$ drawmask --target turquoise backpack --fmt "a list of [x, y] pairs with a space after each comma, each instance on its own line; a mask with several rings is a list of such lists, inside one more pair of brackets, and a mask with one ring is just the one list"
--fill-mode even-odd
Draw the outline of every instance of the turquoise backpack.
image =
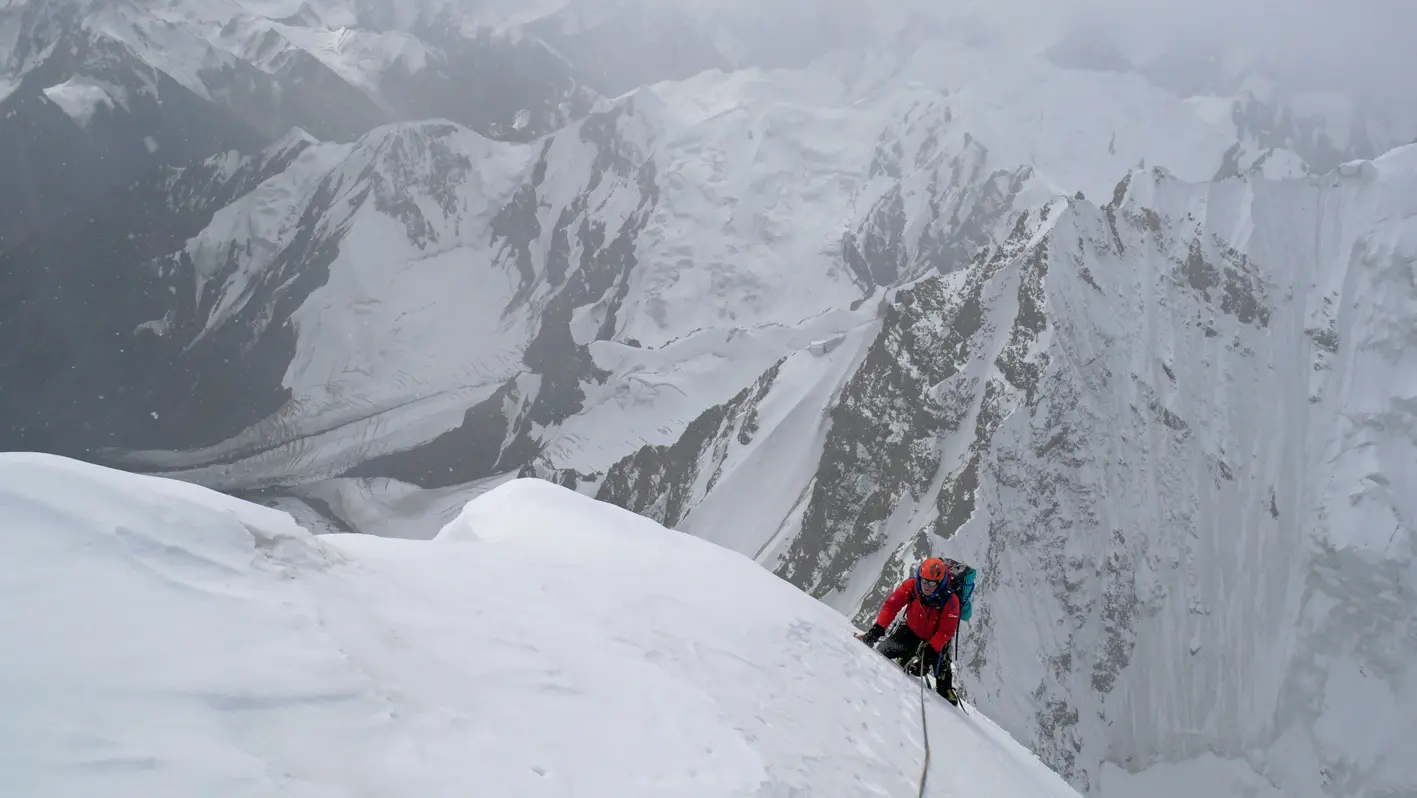
[[949, 572], [948, 593], [959, 596], [960, 606], [960, 621], [969, 621], [972, 615], [972, 596], [975, 587], [976, 569], [964, 563], [950, 558], [942, 557]]

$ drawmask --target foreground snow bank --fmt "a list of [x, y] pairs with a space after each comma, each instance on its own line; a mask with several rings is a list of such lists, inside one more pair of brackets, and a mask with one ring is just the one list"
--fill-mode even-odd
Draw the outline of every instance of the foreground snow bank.
[[[285, 515], [179, 482], [130, 475], [45, 455], [0, 454], [0, 609], [0, 768], [8, 795], [170, 796], [661, 796], [912, 795], [923, 755], [915, 685], [853, 639], [847, 621], [741, 556], [543, 481], [515, 480], [476, 498], [433, 542], [305, 533]], [[930, 696], [933, 795], [1076, 796], [1059, 778], [985, 718], [965, 716]]]

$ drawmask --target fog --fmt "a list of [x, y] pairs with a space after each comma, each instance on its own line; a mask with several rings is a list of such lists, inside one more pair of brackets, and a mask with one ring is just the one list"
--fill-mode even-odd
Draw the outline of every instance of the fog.
[[1164, 54], [1171, 65], [1191, 60], [1224, 74], [1255, 67], [1297, 88], [1336, 89], [1373, 98], [1400, 97], [1417, 106], [1417, 24], [1417, 0], [1099, 0], [755, 0], [569, 0], [572, 7], [653, 6], [728, 16], [741, 25], [771, 27], [773, 40], [783, 48], [803, 49], [804, 41], [834, 27], [848, 34], [859, 33], [866, 19], [890, 29], [928, 16], [945, 30], [968, 31], [967, 39], [1042, 52], [1068, 37], [1103, 43], [1097, 32], [1104, 30], [1112, 48], [1126, 56], [1133, 66], [1145, 66]]
[[616, 8], [622, 20], [642, 13], [646, 7], [718, 19], [779, 52], [808, 52], [858, 40], [869, 27], [884, 33], [916, 25], [923, 16], [957, 38], [1044, 53], [1060, 43], [1107, 51], [1120, 68], [1133, 67], [1171, 73], [1174, 86], [1196, 90], [1234, 90], [1240, 76], [1255, 69], [1298, 89], [1335, 89], [1374, 100], [1396, 100], [1417, 113], [1417, 45], [1417, 0], [1063, 0], [567, 0], [566, 5], [590, 16]]
[[1253, 66], [1299, 88], [1338, 89], [1376, 99], [1398, 97], [1417, 103], [1417, 45], [1417, 0], [1107, 0], [955, 0], [939, 12], [951, 17], [973, 16], [1007, 38], [1032, 49], [1043, 50], [1065, 38], [1100, 40], [1096, 31], [1104, 29], [1111, 44], [1138, 67], [1153, 61], [1170, 48], [1170, 61], [1183, 61], [1186, 54], [1221, 71]]

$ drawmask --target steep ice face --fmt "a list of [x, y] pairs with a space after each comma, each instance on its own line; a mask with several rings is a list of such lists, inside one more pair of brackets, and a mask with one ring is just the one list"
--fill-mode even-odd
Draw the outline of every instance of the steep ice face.
[[[1406, 686], [1413, 648], [1410, 614], [1397, 610], [1411, 573], [1411, 509], [1387, 491], [1413, 446], [1405, 381], [1412, 319], [1411, 245], [1417, 184], [1410, 153], [1402, 149], [1374, 163], [1354, 164], [1322, 178], [1277, 182], [1253, 177], [1197, 186], [1137, 171], [1103, 210], [1076, 204], [1052, 232], [1046, 295], [1054, 331], [1038, 402], [1001, 423], [980, 484], [978, 511], [958, 542], [996, 575], [978, 625], [972, 663], [1009, 715], [1036, 726], [1039, 747], [1081, 786], [1095, 786], [1096, 761], [1113, 761], [1129, 770], [1211, 754], [1248, 763], [1289, 795], [1333, 795], [1412, 788], [1401, 754], [1413, 694]], [[1038, 685], [1028, 708], [1009, 698], [1028, 684]], [[1369, 729], [1373, 735], [1335, 734], [1341, 724]]]

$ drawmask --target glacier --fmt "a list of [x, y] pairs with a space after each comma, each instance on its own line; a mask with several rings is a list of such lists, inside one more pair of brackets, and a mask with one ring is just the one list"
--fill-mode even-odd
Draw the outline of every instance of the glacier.
[[[284, 514], [185, 483], [115, 471], [51, 455], [0, 454], [0, 510], [7, 520], [0, 569], [0, 633], [15, 643], [0, 666], [0, 757], [9, 787], [24, 794], [295, 796], [334, 795], [660, 796], [915, 795], [924, 755], [917, 682], [856, 641], [845, 619], [735, 553], [538, 479], [514, 480], [476, 497], [433, 540], [405, 541], [362, 535], [312, 535]], [[925, 705], [933, 767], [925, 795], [952, 796], [960, 785], [999, 798], [1078, 795], [985, 716], [962, 713], [930, 694]]]

